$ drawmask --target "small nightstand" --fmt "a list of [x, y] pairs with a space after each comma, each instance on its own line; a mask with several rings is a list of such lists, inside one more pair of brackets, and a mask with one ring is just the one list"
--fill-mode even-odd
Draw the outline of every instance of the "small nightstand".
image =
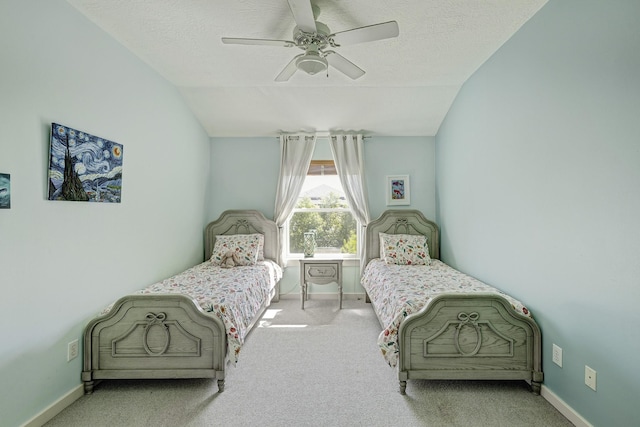
[[320, 258], [316, 259], [306, 258], [300, 260], [300, 275], [301, 297], [301, 308], [304, 309], [304, 301], [308, 298], [307, 289], [307, 284], [310, 283], [321, 285], [337, 282], [339, 297], [339, 307], [342, 308], [342, 266], [343, 260], [339, 259], [324, 259]]

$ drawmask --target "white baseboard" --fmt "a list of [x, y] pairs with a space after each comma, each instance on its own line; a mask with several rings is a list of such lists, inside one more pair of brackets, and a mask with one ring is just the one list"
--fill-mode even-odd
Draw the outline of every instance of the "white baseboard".
[[80, 384], [65, 395], [53, 403], [31, 419], [25, 423], [22, 427], [40, 427], [50, 420], [78, 399], [84, 395], [84, 386]]
[[578, 413], [565, 402], [554, 393], [542, 384], [541, 392], [541, 396], [546, 400], [553, 406], [564, 416], [573, 424], [578, 427], [594, 427]]
[[[309, 300], [338, 300], [338, 293], [327, 293], [309, 293]], [[365, 300], [365, 293], [343, 293], [343, 300]], [[280, 299], [284, 299], [288, 300], [295, 299], [299, 300], [301, 297], [299, 291], [284, 294], [280, 294]]]

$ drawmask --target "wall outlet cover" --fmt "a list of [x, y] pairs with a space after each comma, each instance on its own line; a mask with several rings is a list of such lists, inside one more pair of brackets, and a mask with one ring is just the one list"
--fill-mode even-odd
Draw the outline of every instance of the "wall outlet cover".
[[552, 361], [557, 365], [562, 368], [562, 348], [558, 346], [555, 344], [553, 344], [552, 357]]
[[79, 344], [77, 339], [70, 342], [68, 344], [67, 360], [68, 362], [74, 359], [78, 356], [79, 348]]
[[596, 371], [591, 368], [590, 367], [585, 365], [585, 384], [589, 387], [595, 391], [596, 389]]

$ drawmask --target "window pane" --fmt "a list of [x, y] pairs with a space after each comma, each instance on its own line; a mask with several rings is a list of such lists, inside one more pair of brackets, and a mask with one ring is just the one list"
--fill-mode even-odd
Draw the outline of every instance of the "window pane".
[[303, 253], [303, 233], [311, 231], [315, 231], [316, 235], [316, 253], [320, 254], [325, 253], [330, 253], [334, 254], [345, 253], [356, 254], [356, 222], [350, 212], [299, 212], [294, 212], [290, 222], [289, 235], [290, 239], [289, 246], [291, 253]]
[[289, 253], [296, 254], [304, 253], [304, 232], [315, 231], [316, 249], [316, 254], [356, 254], [356, 222], [348, 209], [348, 206], [333, 160], [313, 160], [311, 164], [293, 214], [288, 224], [289, 236]]

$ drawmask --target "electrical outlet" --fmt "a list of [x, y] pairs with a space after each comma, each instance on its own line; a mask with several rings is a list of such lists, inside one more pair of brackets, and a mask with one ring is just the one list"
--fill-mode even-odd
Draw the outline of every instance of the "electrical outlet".
[[74, 359], [78, 356], [79, 348], [79, 344], [77, 339], [70, 342], [68, 344], [67, 360], [68, 362]]
[[562, 368], [562, 348], [558, 346], [555, 344], [553, 344], [552, 361], [557, 365]]
[[589, 367], [589, 366], [585, 365], [585, 384], [589, 387], [595, 391], [596, 389], [596, 371]]

